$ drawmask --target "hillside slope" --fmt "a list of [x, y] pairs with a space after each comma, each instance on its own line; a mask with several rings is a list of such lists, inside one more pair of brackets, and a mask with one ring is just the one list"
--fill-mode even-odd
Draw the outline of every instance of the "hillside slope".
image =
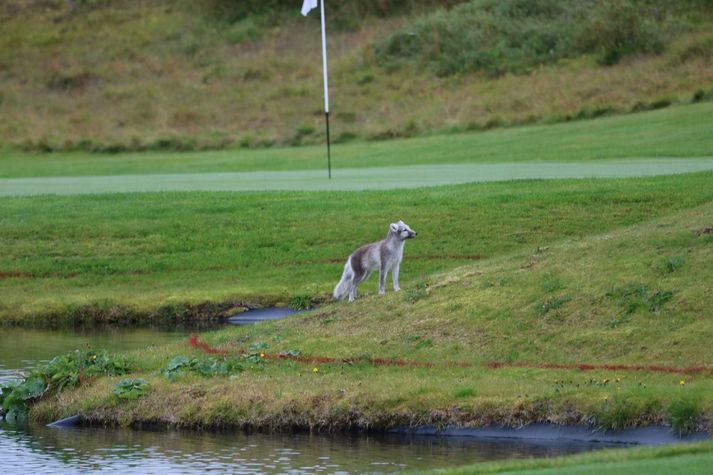
[[[324, 141], [319, 26], [316, 15], [301, 19], [297, 7], [274, 18], [259, 11], [231, 19], [206, 13], [191, 2], [105, 0], [100, 2], [73, 2], [82, 6], [72, 11], [65, 0], [9, 0], [0, 9], [0, 144], [33, 151], [80, 150], [115, 152], [153, 149], [170, 150], [310, 144]], [[690, 14], [681, 17], [674, 36], [657, 52], [629, 55], [613, 66], [601, 66], [595, 53], [549, 61], [495, 77], [479, 71], [442, 76], [416, 62], [383, 61], [377, 51], [394, 32], [407, 32], [430, 11], [424, 2], [411, 2], [421, 7], [394, 11], [387, 15], [368, 15], [357, 22], [337, 9], [329, 38], [333, 138], [336, 142], [421, 135], [432, 131], [473, 130], [523, 123], [559, 121], [642, 110], [709, 99], [713, 96], [713, 18], [705, 3], [690, 0]], [[375, 2], [386, 6], [404, 2]]]
[[[123, 424], [151, 422], [170, 425], [335, 429], [454, 424], [472, 426], [492, 423], [516, 426], [536, 422], [581, 424], [613, 429], [654, 424], [670, 424], [680, 431], [709, 430], [713, 409], [710, 344], [713, 333], [713, 317], [708, 284], [713, 278], [712, 238], [713, 209], [709, 203], [618, 230], [569, 239], [491, 259], [443, 274], [427, 276], [427, 280], [400, 293], [366, 297], [353, 304], [331, 304], [310, 313], [279, 322], [232, 328], [204, 336], [203, 340], [134, 352], [134, 375], [147, 379], [151, 389], [136, 401], [124, 402], [111, 394], [118, 377], [105, 377], [56, 397], [46, 398], [33, 408], [33, 418], [44, 420], [80, 413], [91, 422]], [[228, 359], [231, 365], [222, 376], [199, 369]], [[201, 352], [211, 346], [215, 356]]]

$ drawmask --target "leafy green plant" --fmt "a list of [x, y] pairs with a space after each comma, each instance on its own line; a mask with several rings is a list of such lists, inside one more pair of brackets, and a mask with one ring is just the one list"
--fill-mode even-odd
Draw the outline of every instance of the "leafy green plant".
[[65, 388], [77, 386], [81, 381], [99, 375], [121, 375], [129, 372], [132, 366], [126, 358], [109, 355], [106, 351], [98, 352], [92, 350], [76, 351], [55, 357], [46, 364], [32, 371], [27, 379], [20, 381], [6, 383], [0, 387], [0, 406], [5, 417], [12, 418], [22, 417], [27, 411], [31, 402], [49, 392], [60, 392]]
[[173, 358], [161, 372], [171, 381], [188, 372], [198, 374], [205, 377], [218, 376], [226, 376], [244, 371], [244, 367], [239, 358], [226, 356], [218, 357], [196, 358], [190, 358], [180, 355]]
[[191, 367], [192, 371], [204, 377], [219, 376], [227, 376], [238, 373], [243, 371], [244, 367], [237, 358], [221, 358], [211, 357], [203, 360], [198, 360], [193, 363]]
[[296, 310], [306, 310], [312, 308], [314, 304], [314, 300], [312, 296], [308, 294], [298, 294], [291, 298], [289, 306]]
[[10, 420], [15, 420], [23, 417], [26, 413], [29, 405], [31, 401], [42, 396], [47, 388], [43, 379], [39, 377], [32, 377], [22, 381], [14, 381], [3, 383], [0, 387], [0, 407], [4, 416]]
[[135, 400], [147, 393], [150, 384], [145, 380], [141, 378], [130, 379], [132, 378], [122, 380], [118, 383], [116, 385], [114, 389], [114, 393], [118, 398], [122, 399]]
[[190, 367], [191, 360], [187, 357], [182, 355], [177, 355], [179, 356], [174, 357], [162, 371], [168, 379], [172, 380], [182, 373], [184, 368]]
[[74, 352], [55, 357], [45, 366], [39, 370], [40, 375], [44, 376], [49, 385], [61, 391], [66, 387], [74, 387], [79, 383], [81, 376], [86, 378], [101, 374], [110, 375], [121, 375], [130, 371], [131, 365], [125, 357], [117, 357], [111, 356], [105, 351], [100, 352], [75, 350]]

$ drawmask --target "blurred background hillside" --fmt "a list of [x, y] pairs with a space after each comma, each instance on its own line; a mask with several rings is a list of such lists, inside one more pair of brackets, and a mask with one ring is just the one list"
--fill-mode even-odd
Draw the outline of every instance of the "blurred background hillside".
[[[322, 87], [319, 15], [300, 16], [300, 0], [4, 0], [0, 5], [0, 147], [36, 151], [84, 150], [98, 152], [153, 150], [194, 150], [239, 147], [260, 147], [322, 143]], [[344, 0], [327, 2], [333, 135], [336, 141], [373, 140], [455, 131], [476, 130], [538, 122], [557, 122], [666, 107], [713, 99], [713, 0], [481, 0], [462, 1], [391, 0]]]

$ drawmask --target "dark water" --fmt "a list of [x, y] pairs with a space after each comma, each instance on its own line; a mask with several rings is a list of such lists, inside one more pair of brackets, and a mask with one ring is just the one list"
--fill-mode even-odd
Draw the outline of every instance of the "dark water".
[[[321, 436], [302, 434], [277, 435], [247, 434], [238, 431], [222, 432], [119, 430], [91, 428], [53, 429], [45, 427], [15, 427], [5, 424], [0, 427], [0, 463], [3, 473], [175, 473], [196, 474], [206, 472], [237, 473], [387, 473], [408, 470], [443, 468], [489, 460], [550, 456], [602, 448], [602, 445], [578, 443], [541, 443], [510, 441], [487, 441], [453, 437], [423, 437], [392, 435], [366, 436]], [[0, 329], [0, 379], [15, 378], [17, 374], [53, 357], [80, 348], [106, 349], [111, 352], [123, 351], [185, 340], [195, 328], [120, 328], [104, 327], [74, 330], [45, 330], [10, 328]], [[241, 323], [256, 319], [259, 315], [245, 313], [236, 318]]]
[[236, 473], [391, 473], [405, 470], [434, 469], [492, 460], [549, 456], [591, 450], [593, 446], [582, 444], [550, 445], [516, 442], [479, 441], [463, 438], [384, 436], [333, 437], [302, 434], [276, 435], [253, 434], [247, 435], [240, 432], [218, 432], [113, 430], [89, 428], [67, 429], [51, 429], [43, 427], [21, 430], [5, 427], [0, 430], [0, 456], [4, 473], [142, 473], [168, 473], [195, 474], [205, 472]]

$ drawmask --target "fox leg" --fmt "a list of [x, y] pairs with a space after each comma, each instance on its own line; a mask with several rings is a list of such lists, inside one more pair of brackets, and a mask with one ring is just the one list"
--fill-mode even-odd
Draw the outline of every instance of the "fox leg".
[[351, 281], [351, 285], [349, 293], [349, 297], [348, 302], [352, 302], [356, 299], [357, 295], [357, 291], [356, 289], [357, 285], [355, 280]]
[[397, 292], [400, 290], [399, 283], [399, 271], [400, 263], [396, 262], [393, 267], [392, 272], [392, 278], [394, 291]]
[[379, 294], [384, 296], [385, 292], [385, 284], [388, 271], [388, 270], [386, 266], [382, 264], [379, 274]]

